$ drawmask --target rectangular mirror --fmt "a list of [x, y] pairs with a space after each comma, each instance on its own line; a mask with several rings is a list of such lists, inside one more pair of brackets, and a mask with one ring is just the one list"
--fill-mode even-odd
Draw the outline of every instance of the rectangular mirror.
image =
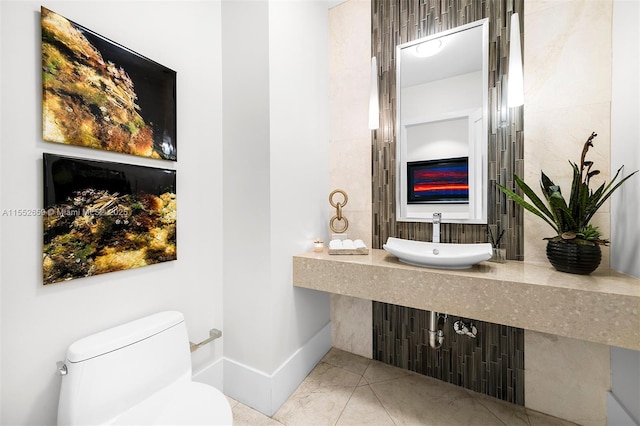
[[400, 45], [396, 49], [397, 103], [396, 168], [396, 216], [398, 221], [415, 222], [431, 222], [434, 212], [442, 213], [441, 222], [487, 224], [488, 160], [488, 19], [479, 21]]

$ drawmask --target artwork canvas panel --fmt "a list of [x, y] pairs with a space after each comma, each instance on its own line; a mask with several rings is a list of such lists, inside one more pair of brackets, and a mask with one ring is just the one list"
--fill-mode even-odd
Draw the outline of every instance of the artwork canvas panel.
[[407, 179], [408, 204], [436, 203], [469, 203], [469, 172], [468, 157], [454, 158], [411, 162], [407, 163]]
[[47, 284], [150, 265], [177, 259], [176, 233], [176, 174], [175, 170], [84, 159], [43, 153], [44, 200], [43, 205], [43, 284]]
[[42, 82], [43, 86], [43, 139], [47, 141], [118, 152], [152, 158], [177, 161], [176, 122], [176, 72], [94, 32], [42, 6], [41, 15]]

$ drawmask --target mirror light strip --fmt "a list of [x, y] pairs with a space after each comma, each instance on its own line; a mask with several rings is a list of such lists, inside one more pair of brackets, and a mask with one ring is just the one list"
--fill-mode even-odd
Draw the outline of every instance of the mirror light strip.
[[375, 56], [371, 58], [371, 71], [370, 90], [369, 113], [369, 129], [374, 130], [379, 128], [379, 102], [378, 87], [377, 60]]
[[516, 107], [524, 104], [523, 70], [520, 37], [520, 29], [518, 13], [513, 13], [511, 17], [510, 34], [509, 64], [508, 75], [508, 94], [507, 107]]

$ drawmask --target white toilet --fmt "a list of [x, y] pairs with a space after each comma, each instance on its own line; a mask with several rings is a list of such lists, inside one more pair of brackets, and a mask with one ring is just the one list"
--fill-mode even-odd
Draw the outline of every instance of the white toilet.
[[226, 397], [216, 389], [208, 385], [191, 381], [191, 359], [188, 338], [183, 316], [180, 312], [168, 311], [159, 313], [94, 334], [75, 342], [68, 348], [66, 361], [61, 368], [63, 374], [58, 412], [58, 425], [232, 425], [232, 413]]

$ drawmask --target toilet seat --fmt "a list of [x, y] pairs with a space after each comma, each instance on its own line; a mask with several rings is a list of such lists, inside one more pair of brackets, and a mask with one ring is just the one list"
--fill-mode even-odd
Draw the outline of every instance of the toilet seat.
[[229, 404], [225, 396], [219, 391], [211, 386], [202, 383], [189, 381], [181, 381], [166, 388], [128, 410], [118, 417], [112, 425], [231, 425], [233, 418]]

